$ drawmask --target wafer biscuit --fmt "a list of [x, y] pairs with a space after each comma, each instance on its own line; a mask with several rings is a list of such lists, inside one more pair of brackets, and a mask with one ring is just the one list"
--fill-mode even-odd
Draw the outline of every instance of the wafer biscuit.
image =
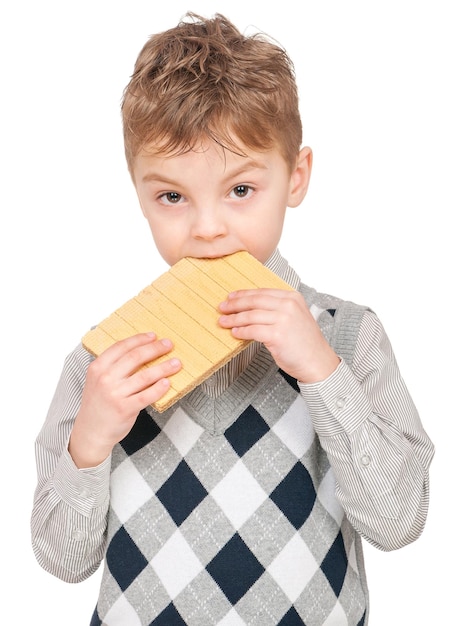
[[[234, 338], [230, 331], [218, 325], [218, 304], [225, 299], [231, 291], [264, 287], [291, 290], [290, 286], [248, 253], [241, 251], [228, 256], [214, 259], [183, 258], [138, 294], [115, 311], [98, 325], [83, 336], [82, 343], [85, 349], [96, 357], [114, 343], [137, 333], [154, 331], [157, 337], [169, 337], [175, 346], [169, 356], [179, 358], [183, 366], [179, 372], [171, 376], [171, 386], [164, 396], [152, 405], [159, 412], [164, 411], [207, 378], [247, 346], [249, 342]], [[168, 358], [164, 356], [152, 363]]]

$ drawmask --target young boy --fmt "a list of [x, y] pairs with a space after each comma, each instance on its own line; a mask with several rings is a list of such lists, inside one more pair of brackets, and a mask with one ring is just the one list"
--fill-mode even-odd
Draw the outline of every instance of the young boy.
[[[285, 51], [261, 35], [245, 37], [220, 14], [209, 20], [190, 14], [177, 27], [150, 38], [140, 54], [123, 99], [124, 138], [128, 167], [159, 254], [171, 265], [186, 256], [214, 258], [245, 249], [289, 283], [294, 292], [265, 289], [233, 292], [219, 307], [218, 323], [239, 338], [253, 340], [247, 349], [166, 412], [159, 414], [149, 406], [167, 392], [171, 376], [184, 365], [171, 357], [172, 339], [144, 333], [116, 343], [95, 360], [79, 345], [67, 359], [49, 413], [36, 442], [38, 480], [32, 516], [32, 539], [37, 559], [44, 568], [67, 582], [85, 580], [105, 561], [101, 588], [90, 626], [178, 625], [359, 625], [368, 624], [368, 593], [364, 569], [361, 536], [382, 550], [395, 550], [417, 539], [424, 527], [428, 503], [428, 468], [434, 452], [402, 379], [382, 324], [370, 309], [320, 293], [304, 285], [278, 251], [286, 208], [298, 206], [306, 195], [313, 160], [310, 149], [303, 146], [294, 71]], [[139, 368], [164, 354], [167, 358], [147, 368]]]

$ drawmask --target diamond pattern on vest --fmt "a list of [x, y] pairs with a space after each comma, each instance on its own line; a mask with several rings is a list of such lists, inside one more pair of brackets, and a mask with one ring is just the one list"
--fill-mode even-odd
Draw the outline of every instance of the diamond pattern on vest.
[[100, 597], [91, 625], [119, 626], [185, 624], [191, 626], [252, 624], [256, 626], [343, 624], [354, 626], [363, 623], [364, 598], [356, 567], [347, 560], [353, 549], [354, 533], [336, 502], [327, 510], [328, 499], [321, 494], [329, 491], [332, 478], [328, 461], [314, 433], [305, 403], [289, 379], [276, 370], [263, 389], [222, 434], [207, 431], [179, 406], [165, 415], [153, 417], [143, 410], [129, 436], [115, 449], [111, 478], [111, 510], [107, 553]]

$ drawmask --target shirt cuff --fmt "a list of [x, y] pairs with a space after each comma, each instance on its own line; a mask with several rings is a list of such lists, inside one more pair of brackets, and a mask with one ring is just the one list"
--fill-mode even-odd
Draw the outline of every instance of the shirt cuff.
[[81, 514], [87, 517], [91, 515], [92, 511], [97, 508], [104, 506], [108, 502], [109, 496], [109, 485], [111, 461], [110, 456], [98, 466], [93, 468], [79, 469], [75, 464], [67, 449], [65, 449], [55, 470], [53, 479], [54, 487], [61, 499]]
[[351, 434], [372, 416], [372, 408], [366, 396], [362, 391], [359, 383], [345, 361], [341, 360], [335, 371], [326, 379], [317, 383], [298, 383], [301, 394], [308, 406], [315, 430], [319, 436], [333, 436], [344, 432]]

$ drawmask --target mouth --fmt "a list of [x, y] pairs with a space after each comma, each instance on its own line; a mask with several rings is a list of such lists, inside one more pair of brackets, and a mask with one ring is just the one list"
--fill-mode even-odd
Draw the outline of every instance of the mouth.
[[243, 249], [236, 249], [234, 250], [225, 252], [221, 254], [198, 255], [187, 255], [187, 257], [202, 259], [206, 259], [209, 260], [222, 258], [228, 256], [229, 256], [238, 252], [247, 251]]

